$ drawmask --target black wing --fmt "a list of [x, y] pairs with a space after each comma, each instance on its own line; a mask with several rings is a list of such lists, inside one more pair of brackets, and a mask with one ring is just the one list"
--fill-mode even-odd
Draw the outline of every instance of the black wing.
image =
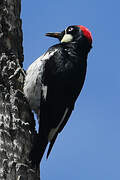
[[[63, 129], [69, 118], [71, 114], [74, 107], [75, 102], [82, 88], [85, 79], [86, 69], [86, 59], [78, 62], [77, 63], [76, 59], [70, 59], [68, 54], [59, 47], [58, 47], [57, 51], [53, 54], [49, 60], [47, 60], [45, 66], [42, 80], [43, 84], [42, 83], [43, 88], [40, 109], [41, 110], [40, 117], [40, 127], [39, 132], [40, 136], [44, 137], [44, 142], [50, 142], [50, 145], [48, 150], [47, 157], [48, 157], [56, 139], [59, 132]], [[51, 50], [52, 53], [54, 50], [54, 46]]]

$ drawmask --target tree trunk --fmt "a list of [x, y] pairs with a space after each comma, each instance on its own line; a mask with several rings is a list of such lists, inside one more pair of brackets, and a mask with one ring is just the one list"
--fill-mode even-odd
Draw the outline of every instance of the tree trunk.
[[20, 14], [21, 4], [21, 0], [0, 0], [0, 180], [39, 180], [40, 176], [39, 169], [31, 169], [31, 163], [29, 160], [29, 155], [31, 148], [34, 136], [36, 135], [35, 126], [35, 122], [31, 111], [28, 103], [23, 93], [23, 86], [25, 74], [22, 68], [23, 58], [22, 35]]

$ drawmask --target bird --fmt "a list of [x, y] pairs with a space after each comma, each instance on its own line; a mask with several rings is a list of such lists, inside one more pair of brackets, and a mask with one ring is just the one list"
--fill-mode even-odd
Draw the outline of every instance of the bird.
[[33, 145], [33, 149], [32, 149], [30, 154], [30, 158], [34, 165], [39, 165], [48, 144], [49, 144], [47, 155], [47, 159], [58, 135], [63, 129], [69, 119], [71, 114], [74, 109], [75, 103], [80, 93], [84, 83], [86, 75], [87, 65], [87, 60], [88, 54], [92, 47], [92, 41], [93, 41], [91, 32], [85, 26], [81, 25], [71, 25], [64, 30], [60, 32], [54, 32], [46, 33], [45, 35], [50, 37], [57, 38], [60, 42], [52, 46], [41, 56], [31, 64], [26, 72], [24, 87], [24, 93], [29, 103], [31, 108], [37, 115], [39, 123], [39, 129], [37, 138]]

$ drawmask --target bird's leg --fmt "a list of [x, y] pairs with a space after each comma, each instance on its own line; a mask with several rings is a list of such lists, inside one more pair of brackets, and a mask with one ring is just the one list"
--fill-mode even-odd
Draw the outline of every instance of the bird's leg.
[[39, 124], [40, 118], [40, 107], [37, 112], [37, 116], [38, 122]]

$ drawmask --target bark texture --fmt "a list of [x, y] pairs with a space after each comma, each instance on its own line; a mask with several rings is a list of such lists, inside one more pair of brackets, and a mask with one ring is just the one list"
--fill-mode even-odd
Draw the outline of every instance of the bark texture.
[[31, 162], [29, 162], [29, 153], [31, 149], [33, 139], [36, 133], [35, 130], [35, 126], [34, 122], [33, 115], [29, 107], [29, 105], [23, 93], [23, 86], [25, 74], [22, 68], [23, 58], [22, 35], [20, 14], [21, 6], [21, 0], [0, 0], [0, 180], [40, 180], [39, 173], [39, 169], [31, 169]]

